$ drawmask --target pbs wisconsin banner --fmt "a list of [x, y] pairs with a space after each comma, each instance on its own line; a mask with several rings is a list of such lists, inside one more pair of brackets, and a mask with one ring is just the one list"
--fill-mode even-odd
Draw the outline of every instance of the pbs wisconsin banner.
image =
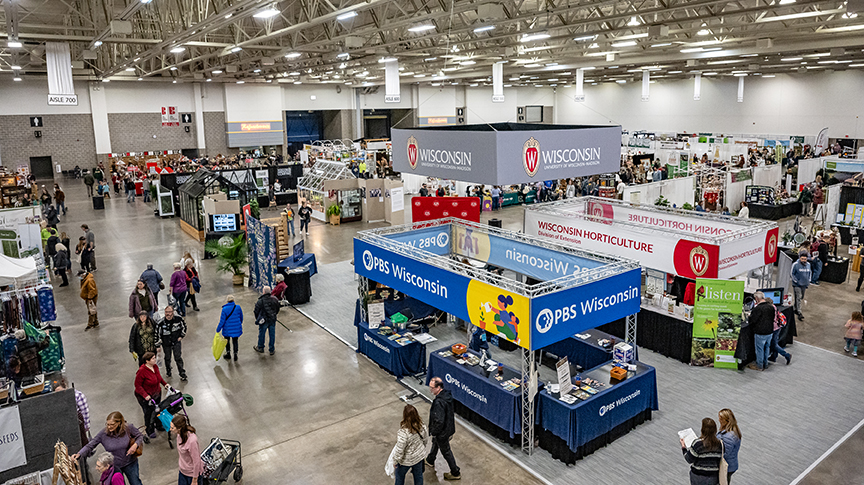
[[696, 279], [696, 286], [691, 357], [691, 365], [737, 369], [737, 363], [734, 356], [743, 320], [743, 305], [744, 281], [718, 280], [717, 279]]

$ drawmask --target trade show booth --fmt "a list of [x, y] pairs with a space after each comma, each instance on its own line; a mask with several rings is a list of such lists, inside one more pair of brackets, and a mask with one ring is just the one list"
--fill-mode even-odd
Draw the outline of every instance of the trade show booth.
[[[636, 261], [575, 248], [533, 236], [452, 218], [402, 226], [358, 232], [354, 240], [354, 268], [360, 279], [357, 325], [359, 351], [395, 375], [413, 374], [427, 365], [425, 361], [428, 321], [412, 321], [401, 308], [410, 308], [412, 313], [428, 314], [433, 309], [475, 326], [498, 339], [514, 343], [521, 353], [521, 369], [486, 360], [486, 354], [469, 350], [461, 342], [430, 353], [426, 378], [440, 377], [453, 394], [457, 412], [495, 436], [532, 452], [536, 424], [540, 445], [567, 463], [587, 454], [646, 419], [658, 408], [655, 370], [635, 360], [635, 321], [631, 316], [639, 311], [641, 271]], [[599, 350], [586, 339], [595, 326], [629, 316], [628, 339], [614, 348], [615, 356]], [[557, 386], [548, 388], [540, 382], [537, 366], [539, 351], [557, 355], [562, 375]], [[623, 396], [636, 396], [618, 413], [604, 413], [597, 410]], [[398, 293], [423, 304], [388, 303], [389, 295], [379, 303], [382, 288], [388, 293]], [[577, 377], [570, 379], [571, 365], [575, 360], [592, 368], [576, 367]]]

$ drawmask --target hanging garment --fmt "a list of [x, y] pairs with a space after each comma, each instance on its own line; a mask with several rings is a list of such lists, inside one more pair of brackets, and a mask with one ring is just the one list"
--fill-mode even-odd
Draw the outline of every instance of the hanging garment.
[[56, 311], [53, 293], [53, 289], [48, 287], [37, 290], [40, 320], [41, 322], [56, 321]]
[[48, 331], [50, 339], [49, 347], [41, 351], [40, 354], [42, 361], [43, 373], [49, 373], [62, 371], [65, 365], [65, 355], [61, 335], [61, 327], [50, 325], [43, 330]]

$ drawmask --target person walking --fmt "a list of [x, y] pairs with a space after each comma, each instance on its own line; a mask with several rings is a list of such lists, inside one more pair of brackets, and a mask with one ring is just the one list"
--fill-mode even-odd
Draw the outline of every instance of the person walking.
[[429, 383], [430, 392], [435, 396], [430, 409], [429, 432], [432, 437], [432, 446], [429, 454], [424, 462], [429, 468], [433, 468], [439, 449], [451, 470], [443, 475], [445, 480], [461, 480], [461, 474], [450, 447], [450, 441], [455, 432], [454, 404], [451, 392], [444, 389], [442, 380], [438, 377], [433, 377]]
[[[106, 424], [104, 428], [76, 453], [69, 457], [76, 461], [81, 457], [87, 458], [92, 454], [96, 447], [101, 444], [104, 450], [112, 455], [114, 459], [113, 466], [121, 471], [131, 485], [142, 485], [139, 475], [139, 466], [136, 452], [144, 445], [145, 436], [131, 423], [127, 423], [123, 415], [116, 411], [109, 414], [106, 419]], [[110, 485], [116, 485], [112, 481]]]
[[127, 176], [124, 182], [126, 193], [127, 199], [127, 203], [134, 203], [136, 194], [135, 185], [133, 178]]
[[818, 235], [811, 247], [810, 251], [813, 256], [811, 259], [812, 272], [811, 277], [811, 284], [818, 286], [820, 285], [819, 280], [824, 267], [827, 265], [829, 252], [829, 245], [828, 245], [824, 235]]
[[808, 261], [809, 257], [809, 253], [805, 248], [799, 251], [799, 260], [792, 265], [791, 271], [791, 275], [794, 297], [794, 310], [799, 319], [803, 320], [804, 316], [802, 312], [802, 304], [806, 290], [810, 284], [811, 276], [811, 266]]
[[686, 461], [690, 464], [690, 485], [719, 485], [719, 477], [720, 463], [724, 453], [722, 441], [717, 437], [717, 426], [713, 419], [705, 417], [702, 421], [701, 436], [688, 446], [685, 443], [684, 438], [680, 439], [682, 452]]
[[169, 284], [172, 295], [176, 302], [176, 309], [179, 315], [185, 317], [186, 315], [185, 307], [186, 295], [188, 290], [186, 274], [182, 269], [181, 263], [177, 262], [173, 264], [174, 271], [171, 276]]
[[81, 269], [85, 271], [90, 271], [92, 266], [90, 262], [92, 257], [92, 251], [87, 246], [85, 237], [81, 236], [78, 243], [76, 247], [76, 253], [78, 260]]
[[224, 359], [228, 361], [231, 357], [231, 351], [232, 343], [234, 351], [233, 358], [235, 362], [238, 360], [238, 339], [242, 334], [243, 315], [242, 308], [236, 304], [233, 295], [228, 295], [221, 311], [220, 320], [216, 330], [217, 333], [221, 333], [224, 338], [228, 339]]
[[199, 483], [203, 472], [203, 463], [201, 459], [199, 443], [196, 433], [196, 429], [189, 424], [187, 415], [178, 414], [173, 417], [169, 430], [177, 435], [177, 447], [179, 458], [178, 466], [179, 470], [178, 485], [191, 485]]
[[852, 312], [851, 318], [844, 325], [846, 329], [845, 336], [845, 341], [844, 352], [852, 352], [852, 356], [857, 357], [857, 349], [864, 334], [864, 317], [861, 312]]
[[78, 272], [78, 277], [81, 283], [80, 297], [84, 300], [88, 313], [88, 324], [85, 331], [99, 326], [97, 310], [98, 291], [95, 280], [92, 273], [83, 270]]
[[93, 197], [94, 191], [95, 178], [91, 173], [88, 173], [84, 176], [83, 180], [87, 190], [88, 197]]
[[298, 216], [300, 217], [300, 230], [301, 234], [308, 235], [308, 226], [311, 218], [312, 210], [307, 206], [307, 202], [304, 200], [298, 212]]
[[403, 416], [397, 436], [397, 442], [393, 451], [395, 466], [395, 485], [404, 485], [407, 473], [411, 471], [415, 485], [422, 485], [424, 468], [423, 460], [428, 439], [428, 432], [415, 407], [407, 403], [403, 409]]
[[159, 340], [159, 335], [156, 329], [156, 325], [146, 311], [141, 311], [131, 327], [128, 341], [129, 347], [129, 351], [137, 362], [139, 366], [145, 363], [144, 355], [148, 353], [156, 354], [161, 344]]
[[67, 274], [67, 267], [69, 263], [68, 256], [68, 250], [63, 244], [59, 242], [55, 244], [55, 254], [54, 258], [55, 270], [55, 275], [60, 276], [63, 282], [58, 287], [64, 287], [69, 286]]
[[56, 231], [57, 227], [57, 224], [59, 224], [59, 219], [57, 211], [53, 205], [44, 206], [44, 216], [48, 226]]
[[87, 249], [90, 251], [88, 261], [91, 271], [96, 271], [95, 244], [95, 236], [87, 224], [82, 224], [81, 228], [84, 232], [85, 241]]
[[268, 332], [270, 339], [269, 348], [269, 352], [271, 356], [275, 354], [275, 328], [277, 321], [277, 317], [281, 307], [277, 299], [273, 297], [269, 286], [262, 287], [262, 294], [256, 303], [254, 310], [255, 322], [259, 326], [258, 341], [257, 346], [252, 348], [259, 353], [264, 353], [265, 336]]
[[145, 282], [153, 295], [156, 303], [158, 309], [158, 295], [160, 290], [164, 289], [163, 279], [160, 273], [154, 269], [152, 263], [147, 263], [147, 268], [141, 275], [139, 279]]
[[775, 305], [774, 329], [770, 343], [770, 348], [771, 352], [768, 358], [768, 363], [776, 363], [778, 355], [783, 355], [786, 360], [786, 365], [790, 364], [793, 356], [779, 345], [779, 337], [782, 330], [787, 324], [785, 316], [779, 310]]
[[770, 353], [770, 347], [771, 339], [774, 329], [775, 309], [772, 302], [766, 298], [762, 292], [757, 291], [753, 297], [757, 304], [751, 312], [748, 320], [748, 324], [754, 333], [756, 359], [755, 366], [752, 362], [748, 367], [754, 370], [764, 371], [768, 367], [767, 358]]
[[286, 233], [291, 235], [292, 237], [295, 236], [294, 219], [294, 212], [289, 202], [284, 211], [287, 227]]
[[67, 211], [65, 205], [65, 192], [60, 188], [59, 184], [54, 183], [54, 195], [55, 207], [58, 213], [62, 210], [62, 214], [65, 215]]
[[187, 376], [184, 367], [184, 363], [182, 357], [182, 346], [181, 341], [186, 336], [187, 326], [183, 318], [175, 314], [172, 306], [167, 306], [164, 311], [164, 317], [157, 323], [156, 328], [157, 337], [161, 342], [164, 353], [166, 376], [170, 378], [172, 376], [171, 365], [172, 354], [177, 368], [181, 381], [187, 381]]
[[731, 477], [739, 469], [738, 456], [742, 435], [733, 412], [729, 408], [725, 408], [718, 412], [718, 420], [721, 428], [717, 434], [717, 438], [722, 441], [724, 451], [723, 456], [728, 465], [727, 474], [727, 485], [731, 482]]
[[152, 352], [146, 352], [143, 356], [144, 363], [139, 368], [136, 374], [134, 384], [136, 398], [143, 411], [147, 436], [151, 439], [156, 438], [156, 411], [158, 403], [161, 401], [161, 386], [170, 391], [170, 387], [161, 375], [158, 368], [156, 354]]
[[198, 272], [194, 266], [194, 260], [190, 259], [185, 259], [185, 268], [184, 270], [186, 278], [187, 288], [187, 296], [183, 307], [188, 306], [188, 302], [191, 301], [193, 310], [197, 312], [199, 309], [197, 305], [196, 296], [195, 296], [200, 289], [200, 281]]
[[142, 311], [152, 318], [153, 313], [157, 310], [157, 306], [155, 298], [147, 285], [144, 281], [139, 279], [135, 287], [129, 297], [128, 307], [129, 313], [129, 317], [135, 319]]

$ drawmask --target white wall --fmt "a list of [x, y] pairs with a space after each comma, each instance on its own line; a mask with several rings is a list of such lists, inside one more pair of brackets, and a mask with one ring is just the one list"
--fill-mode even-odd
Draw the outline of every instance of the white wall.
[[418, 93], [418, 117], [446, 116], [451, 117], [456, 116], [456, 107], [462, 105], [457, 103], [457, 87], [448, 85], [435, 87], [429, 86], [419, 86]]
[[504, 93], [505, 101], [502, 103], [492, 103], [492, 87], [467, 87], [465, 92], [466, 112], [466, 124], [475, 124], [509, 122], [517, 122], [517, 90], [514, 88], [505, 88]]
[[161, 107], [170, 106], [176, 106], [179, 112], [194, 112], [193, 84], [170, 84], [150, 82], [114, 82], [112, 83], [102, 83], [106, 101], [108, 113], [161, 113]]
[[384, 103], [385, 92], [385, 88], [382, 84], [376, 93], [367, 95], [361, 94], [359, 98], [359, 109], [408, 109], [416, 107], [412, 101], [413, 97], [413, 90], [419, 87], [416, 85], [400, 84], [400, 103]]
[[282, 105], [282, 88], [277, 84], [264, 84], [260, 85], [244, 84], [225, 84], [225, 116], [226, 122], [278, 121], [283, 120]]
[[90, 113], [90, 101], [87, 83], [82, 81], [74, 82], [75, 93], [78, 97], [78, 106], [51, 106], [47, 105], [48, 93], [48, 87], [47, 78], [39, 80], [25, 77], [23, 82], [15, 82], [6, 77], [0, 84], [0, 115], [38, 115], [61, 114], [85, 114]]
[[[333, 110], [354, 109], [354, 90], [349, 86], [340, 86], [341, 93], [337, 93], [335, 84], [310, 84], [292, 85], [281, 85], [282, 99], [282, 106], [284, 110]], [[314, 101], [311, 96], [315, 96]]]
[[208, 83], [201, 83], [202, 103], [203, 112], [224, 112], [224, 87], [222, 83]]

